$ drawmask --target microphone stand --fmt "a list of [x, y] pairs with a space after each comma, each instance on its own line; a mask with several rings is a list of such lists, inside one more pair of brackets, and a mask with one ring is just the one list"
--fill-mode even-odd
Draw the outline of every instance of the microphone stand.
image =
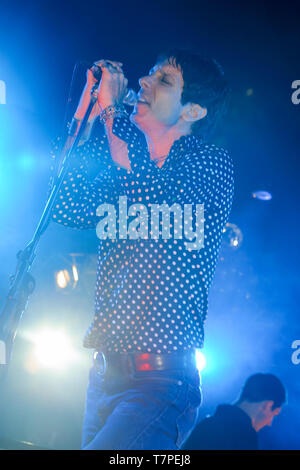
[[80, 124], [79, 128], [70, 148], [67, 152], [62, 161], [59, 171], [32, 239], [23, 250], [17, 253], [17, 264], [15, 274], [10, 277], [10, 286], [3, 309], [0, 313], [0, 381], [5, 378], [11, 358], [13, 346], [16, 335], [19, 322], [27, 306], [29, 296], [34, 291], [35, 285], [35, 281], [33, 277], [30, 273], [31, 267], [35, 258], [35, 252], [40, 239], [42, 235], [46, 230], [51, 220], [51, 212], [63, 180], [66, 174], [70, 164], [72, 153], [77, 146], [81, 138], [86, 127], [87, 122], [97, 98], [95, 91], [99, 83], [96, 83], [91, 92], [91, 101]]

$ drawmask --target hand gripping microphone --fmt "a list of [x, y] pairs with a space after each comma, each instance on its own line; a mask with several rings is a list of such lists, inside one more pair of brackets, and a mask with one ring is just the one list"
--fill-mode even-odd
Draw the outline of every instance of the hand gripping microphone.
[[[137, 96], [136, 92], [132, 89], [128, 89], [128, 90], [123, 100], [123, 103], [130, 106], [134, 106], [136, 104], [137, 100]], [[91, 68], [93, 75], [97, 81], [100, 81], [101, 75], [101, 69], [98, 65], [94, 63]]]

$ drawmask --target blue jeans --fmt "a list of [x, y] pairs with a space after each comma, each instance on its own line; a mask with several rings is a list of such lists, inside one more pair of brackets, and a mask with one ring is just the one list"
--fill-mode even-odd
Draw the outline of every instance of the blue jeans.
[[188, 374], [184, 370], [168, 371], [147, 371], [137, 372], [130, 376], [108, 378], [102, 377], [93, 365], [90, 372], [82, 436], [82, 450], [178, 450], [187, 438], [196, 424], [198, 411], [201, 401], [200, 379], [198, 370], [196, 369]]

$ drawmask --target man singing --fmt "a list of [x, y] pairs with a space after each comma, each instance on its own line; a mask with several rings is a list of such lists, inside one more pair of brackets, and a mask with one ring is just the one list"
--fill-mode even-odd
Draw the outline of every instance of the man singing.
[[[102, 72], [97, 101], [91, 115], [92, 135], [77, 150], [59, 194], [53, 213], [53, 219], [60, 224], [80, 229], [95, 228], [100, 239], [95, 298], [95, 317], [84, 339], [84, 347], [95, 349], [94, 362], [90, 374], [84, 419], [82, 449], [152, 449], [179, 449], [194, 427], [201, 399], [200, 378], [196, 363], [196, 350], [203, 347], [203, 327], [207, 312], [207, 297], [214, 273], [221, 241], [222, 231], [230, 213], [233, 195], [233, 167], [231, 158], [225, 150], [204, 141], [223, 112], [228, 90], [221, 67], [213, 60], [188, 51], [175, 50], [160, 57], [148, 75], [139, 80], [138, 100], [129, 118], [122, 104], [128, 86], [120, 62], [99, 61]], [[89, 102], [91, 89], [95, 82], [92, 71], [88, 71], [87, 83], [75, 116], [75, 123], [82, 118]], [[95, 179], [91, 178], [90, 166], [96, 162], [102, 167]], [[156, 209], [168, 210], [163, 221], [153, 216]], [[202, 237], [201, 244], [197, 238], [200, 233]], [[170, 234], [165, 226], [168, 221]]]

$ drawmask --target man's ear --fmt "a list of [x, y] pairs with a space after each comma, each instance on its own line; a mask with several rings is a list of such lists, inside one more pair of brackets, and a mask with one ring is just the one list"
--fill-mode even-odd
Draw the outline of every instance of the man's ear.
[[193, 103], [188, 103], [183, 107], [182, 117], [185, 121], [190, 122], [194, 122], [199, 120], [203, 118], [207, 115], [207, 108], [204, 108], [197, 104]]
[[266, 400], [261, 402], [262, 408], [263, 410], [267, 411], [271, 411], [274, 404], [274, 401], [272, 400]]

